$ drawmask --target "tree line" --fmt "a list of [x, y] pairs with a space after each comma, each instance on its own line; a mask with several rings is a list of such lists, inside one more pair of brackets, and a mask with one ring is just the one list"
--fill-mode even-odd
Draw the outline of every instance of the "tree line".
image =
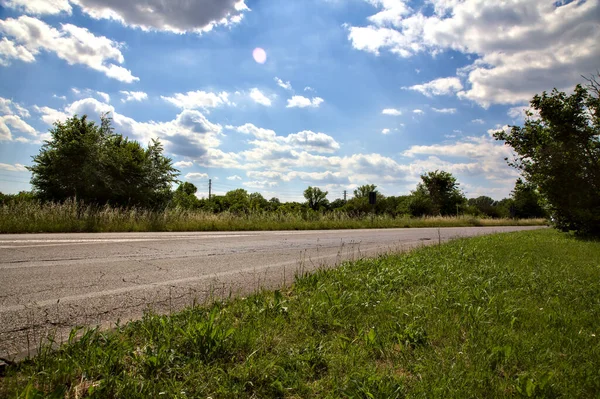
[[[32, 174], [33, 191], [12, 195], [0, 195], [0, 203], [35, 200], [60, 202], [73, 198], [78, 202], [102, 206], [106, 204], [117, 207], [138, 207], [154, 209], [179, 208], [231, 213], [266, 212], [332, 212], [341, 211], [358, 216], [371, 213], [395, 216], [454, 215], [465, 214], [479, 216], [524, 218], [549, 216], [560, 230], [600, 236], [600, 119], [599, 82], [592, 76], [586, 86], [576, 85], [573, 94], [568, 95], [555, 89], [550, 93], [534, 96], [530, 103], [531, 108], [523, 126], [512, 126], [510, 130], [494, 133], [495, 138], [511, 146], [516, 156], [507, 163], [519, 170], [522, 177], [517, 180], [510, 197], [497, 202], [488, 196], [466, 199], [452, 173], [437, 170], [423, 174], [421, 180], [409, 195], [385, 196], [373, 185], [364, 185], [354, 189], [354, 197], [349, 200], [338, 199], [329, 202], [326, 191], [310, 186], [304, 192], [305, 202], [282, 202], [277, 198], [266, 199], [259, 193], [250, 193], [240, 188], [209, 199], [200, 199], [196, 196], [197, 188], [191, 183], [178, 181], [179, 172], [173, 165], [172, 160], [164, 155], [161, 143], [155, 139], [145, 148], [140, 144], [114, 132], [111, 119], [103, 114], [99, 125], [83, 117], [74, 116], [63, 122], [56, 122], [49, 132], [51, 137], [41, 148], [28, 169]], [[375, 204], [370, 204], [369, 195], [375, 195]]]

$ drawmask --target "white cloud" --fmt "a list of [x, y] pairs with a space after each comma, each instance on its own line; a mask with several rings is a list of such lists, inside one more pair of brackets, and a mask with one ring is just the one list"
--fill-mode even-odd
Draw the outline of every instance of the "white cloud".
[[307, 130], [292, 134], [291, 134], [281, 140], [294, 147], [301, 148], [307, 151], [324, 152], [333, 152], [341, 147], [339, 144], [333, 137], [323, 133], [317, 133]]
[[13, 137], [13, 133], [23, 133], [33, 137], [37, 137], [39, 132], [21, 118], [28, 118], [30, 115], [28, 110], [19, 104], [14, 102], [11, 100], [0, 97], [0, 124], [0, 141], [13, 141], [11, 140], [26, 142], [30, 142], [31, 140], [25, 137]]
[[423, 84], [414, 85], [409, 87], [402, 87], [405, 89], [417, 91], [424, 95], [429, 97], [433, 96], [448, 95], [455, 93], [463, 89], [463, 86], [458, 78], [454, 77], [448, 77], [446, 78], [439, 78]]
[[272, 141], [276, 139], [276, 132], [272, 130], [268, 129], [260, 128], [250, 123], [245, 124], [236, 128], [237, 131], [246, 134], [250, 134], [259, 139], [264, 140]]
[[272, 105], [272, 101], [266, 96], [257, 88], [252, 88], [250, 92], [250, 96], [253, 101], [259, 104], [266, 106], [270, 106]]
[[419, 115], [423, 115], [425, 112], [423, 110], [419, 109], [414, 109], [412, 112], [415, 114]]
[[[191, 91], [186, 93], [176, 93], [173, 97], [161, 96], [162, 99], [169, 102], [182, 109], [205, 109], [218, 107], [224, 105], [231, 105], [228, 92], [224, 92], [217, 93], [201, 91]], [[147, 94], [139, 92], [127, 92], [129, 97], [125, 100], [133, 99], [140, 101], [147, 98]]]
[[253, 181], [243, 182], [242, 184], [248, 188], [259, 189], [272, 188], [277, 186], [278, 184], [275, 182], [264, 180], [262, 181]]
[[16, 163], [17, 164], [10, 164], [0, 163], [0, 170], [8, 171], [13, 172], [22, 172], [27, 171], [27, 170], [24, 165]]
[[86, 29], [69, 24], [62, 24], [60, 30], [53, 28], [41, 20], [27, 16], [21, 16], [17, 19], [11, 18], [0, 20], [0, 31], [7, 36], [14, 38], [14, 42], [8, 43], [8, 38], [3, 38], [1, 49], [10, 51], [0, 53], [0, 64], [8, 65], [12, 59], [16, 59], [27, 62], [32, 62], [40, 51], [46, 51], [51, 52], [71, 65], [80, 64], [101, 72], [107, 76], [123, 82], [130, 83], [140, 79], [132, 75], [130, 71], [110, 61], [121, 64], [125, 61], [123, 55], [119, 49], [121, 45], [103, 36], [96, 36]]
[[[473, 101], [484, 107], [494, 104], [518, 104], [529, 100], [535, 94], [556, 87], [560, 90], [568, 90], [582, 81], [581, 75], [589, 75], [596, 71], [600, 54], [600, 25], [597, 20], [600, 13], [600, 2], [596, 0], [584, 1], [543, 1], [515, 0], [508, 2], [498, 2], [478, 0], [452, 0], [432, 2], [435, 13], [430, 13], [426, 6], [411, 11], [403, 2], [366, 0], [379, 9], [367, 20], [368, 25], [361, 27], [348, 26], [348, 38], [354, 48], [376, 54], [385, 49], [402, 57], [410, 57], [421, 52], [428, 52], [434, 56], [442, 51], [457, 51], [475, 59], [471, 64], [457, 71], [459, 76], [464, 78], [467, 87], [459, 89], [459, 78], [442, 78], [455, 79], [453, 85], [441, 90], [447, 94], [457, 93], [458, 97]], [[416, 84], [413, 89], [434, 95], [433, 91]], [[400, 12], [392, 13], [393, 6]]]
[[[125, 96], [126, 97], [120, 100], [123, 102], [135, 101], [140, 102], [147, 99], [148, 97], [147, 93], [146, 93], [142, 91], [120, 91], [119, 93]], [[181, 107], [184, 108], [186, 107]]]
[[[505, 158], [512, 156], [510, 148], [496, 141], [488, 135], [464, 137], [453, 143], [426, 145], [416, 145], [403, 152], [404, 156], [413, 158], [420, 155], [426, 155], [430, 158], [411, 162], [413, 166], [425, 170], [443, 169], [455, 173], [460, 173], [466, 175], [480, 175], [489, 180], [501, 181], [512, 180], [512, 185], [518, 173], [507, 165]], [[468, 162], [451, 162], [440, 159], [439, 157], [466, 158]]]
[[479, 119], [475, 119], [471, 120], [471, 123], [479, 124], [483, 124], [486, 122], [482, 119], [478, 118]]
[[109, 103], [110, 101], [110, 97], [107, 93], [99, 91], [96, 92], [96, 93], [104, 102]]
[[432, 107], [432, 109], [434, 112], [448, 114], [454, 114], [458, 111], [457, 110], [456, 108], [443, 108], [439, 109], [439, 108]]
[[314, 92], [315, 90], [315, 89], [309, 86], [306, 86], [304, 89], [304, 91], [310, 91]]
[[71, 0], [71, 2], [79, 5], [85, 13], [96, 19], [114, 19], [125, 25], [138, 27], [144, 30], [156, 30], [180, 33], [192, 31], [198, 33], [211, 31], [215, 26], [231, 26], [237, 24], [242, 20], [244, 13], [250, 10], [242, 0], [207, 0], [181, 1], [167, 4], [162, 0], [133, 0], [125, 1], [103, 0]]
[[236, 175], [231, 175], [233, 176], [229, 176], [228, 175], [227, 180], [236, 181], [242, 180], [242, 178], [240, 176]]
[[274, 78], [274, 79], [278, 86], [279, 86], [287, 90], [291, 90], [293, 89], [291, 84], [289, 81], [285, 82], [279, 78], [277, 77]]
[[402, 112], [399, 110], [392, 108], [382, 109], [382, 114], [385, 115], [397, 116], [402, 115]]
[[376, 14], [369, 17], [368, 20], [378, 26], [399, 26], [405, 16], [411, 13], [411, 8], [402, 0], [366, 0], [373, 5], [382, 7], [382, 10]]
[[17, 45], [13, 42], [9, 40], [4, 36], [0, 41], [0, 66], [9, 66], [12, 59], [16, 59], [25, 62], [34, 62], [35, 58], [34, 54], [25, 47], [21, 45]]
[[385, 128], [380, 132], [385, 135], [386, 135], [390, 133], [390, 129], [389, 128]]
[[222, 129], [221, 125], [210, 122], [202, 113], [196, 110], [183, 110], [173, 120], [164, 122], [140, 122], [116, 112], [113, 106], [99, 101], [93, 98], [83, 98], [68, 105], [62, 110], [57, 110], [47, 107], [33, 107], [36, 111], [42, 114], [42, 118], [45, 122], [50, 123], [57, 119], [63, 119], [73, 115], [87, 115], [92, 120], [98, 121], [101, 114], [108, 112], [112, 118], [114, 126], [116, 131], [131, 138], [136, 139], [145, 144], [154, 138], [159, 138], [164, 145], [166, 152], [175, 155], [192, 159], [199, 165], [204, 166], [211, 165], [215, 160], [230, 167], [235, 161], [236, 155], [224, 153], [218, 149]]
[[192, 167], [193, 166], [193, 162], [189, 161], [178, 161], [180, 162], [175, 162], [174, 165], [177, 168], [182, 168], [180, 169]]
[[34, 105], [33, 109], [41, 115], [40, 119], [47, 124], [51, 125], [55, 122], [60, 121], [58, 122], [63, 122], [70, 116], [65, 113], [61, 111], [45, 106], [39, 107]]
[[54, 15], [62, 13], [70, 15], [72, 11], [72, 8], [68, 0], [2, 0], [3, 6], [15, 9], [29, 14], [38, 15]]
[[238, 132], [252, 135], [258, 139], [249, 143], [257, 147], [264, 151], [288, 153], [294, 149], [301, 149], [307, 151], [326, 153], [334, 152], [340, 148], [339, 143], [332, 137], [326, 134], [318, 132], [318, 133], [308, 130], [283, 136], [278, 136], [275, 131], [257, 127], [252, 124], [248, 123], [236, 128]]
[[301, 108], [311, 107], [314, 108], [318, 108], [324, 101], [321, 97], [313, 97], [312, 99], [302, 96], [295, 95], [291, 98], [287, 100], [287, 108], [292, 108], [296, 107]]
[[187, 180], [204, 180], [209, 178], [208, 174], [204, 173], [193, 172], [191, 173], [186, 174], [184, 178]]

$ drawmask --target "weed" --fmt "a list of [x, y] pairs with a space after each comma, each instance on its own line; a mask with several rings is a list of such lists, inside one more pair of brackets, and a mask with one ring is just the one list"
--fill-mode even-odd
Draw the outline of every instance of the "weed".
[[345, 263], [334, 269], [299, 275], [292, 286], [275, 291], [260, 291], [245, 298], [235, 298], [205, 307], [196, 306], [166, 316], [147, 313], [142, 320], [122, 325], [110, 332], [93, 329], [73, 331], [68, 343], [56, 350], [47, 345], [36, 358], [6, 366], [6, 374], [0, 381], [0, 397], [100, 397], [325, 398], [484, 397], [489, 398], [532, 397], [594, 398], [600, 391], [600, 328], [598, 322], [600, 315], [600, 242], [579, 240], [549, 229], [458, 240], [408, 253]]

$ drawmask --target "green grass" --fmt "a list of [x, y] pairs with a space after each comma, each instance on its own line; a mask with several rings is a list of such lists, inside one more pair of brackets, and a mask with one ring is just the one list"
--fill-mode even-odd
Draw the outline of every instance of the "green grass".
[[340, 212], [323, 214], [311, 212], [298, 214], [275, 212], [255, 212], [245, 215], [240, 215], [226, 212], [217, 214], [201, 211], [194, 211], [179, 209], [170, 209], [160, 212], [156, 212], [140, 209], [131, 209], [127, 210], [106, 206], [99, 209], [91, 207], [79, 207], [72, 200], [61, 204], [51, 203], [23, 202], [0, 206], [0, 233], [117, 232], [172, 231], [238, 231], [261, 230], [301, 230], [411, 227], [457, 227], [480, 226], [521, 225], [542, 225], [548, 223], [543, 219], [487, 219], [470, 216], [448, 217], [424, 217], [420, 218], [380, 216], [371, 219], [371, 216], [357, 217]]
[[292, 287], [192, 308], [171, 316], [148, 314], [141, 320], [108, 331], [88, 330], [81, 338], [55, 352], [45, 348], [38, 357], [10, 368], [0, 383], [0, 397], [35, 397], [45, 395], [60, 398], [81, 396], [135, 398], [155, 397], [248, 398], [488, 398], [525, 397], [600, 398], [600, 241], [584, 241], [549, 229], [457, 240], [440, 246], [423, 248], [407, 254], [348, 263], [334, 270], [324, 270], [298, 278]]

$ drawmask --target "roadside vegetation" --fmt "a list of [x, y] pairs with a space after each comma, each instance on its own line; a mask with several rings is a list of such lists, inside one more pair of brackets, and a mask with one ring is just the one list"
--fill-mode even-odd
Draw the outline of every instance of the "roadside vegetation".
[[548, 220], [535, 218], [525, 219], [495, 218], [484, 218], [466, 215], [458, 216], [426, 216], [420, 217], [380, 215], [355, 215], [344, 212], [330, 212], [324, 213], [307, 210], [294, 212], [278, 212], [256, 211], [241, 214], [227, 211], [218, 213], [180, 208], [169, 208], [158, 211], [141, 208], [114, 208], [108, 205], [100, 207], [76, 203], [72, 200], [61, 203], [43, 203], [36, 201], [11, 203], [0, 207], [0, 233], [81, 232], [133, 232], [156, 231], [226, 231], [279, 230], [347, 229], [370, 228], [448, 227], [527, 225], [546, 225]]
[[600, 243], [551, 230], [540, 230], [463, 239], [409, 253], [347, 263], [338, 268], [297, 277], [293, 286], [191, 308], [170, 316], [147, 313], [142, 320], [118, 326], [112, 331], [87, 330], [78, 338], [54, 352], [45, 346], [37, 357], [9, 367], [0, 382], [0, 397], [137, 397], [290, 398], [517, 397], [593, 398], [600, 392], [600, 285]]
[[518, 180], [510, 198], [497, 201], [487, 196], [467, 199], [452, 173], [438, 170], [424, 173], [415, 189], [407, 195], [385, 196], [371, 183], [344, 191], [343, 196], [330, 202], [328, 192], [310, 185], [302, 192], [305, 202], [282, 202], [276, 196], [268, 200], [259, 193], [250, 193], [241, 188], [199, 199], [197, 187], [192, 183], [178, 180], [179, 172], [164, 154], [161, 142], [153, 141], [145, 148], [139, 143], [114, 132], [111, 119], [105, 114], [98, 125], [84, 117], [72, 116], [64, 122], [56, 122], [50, 132], [50, 136], [27, 168], [32, 174], [32, 191], [15, 194], [0, 194], [0, 233], [135, 231], [176, 231], [312, 229], [390, 227], [422, 227], [542, 224], [548, 215], [543, 200], [533, 185]]

